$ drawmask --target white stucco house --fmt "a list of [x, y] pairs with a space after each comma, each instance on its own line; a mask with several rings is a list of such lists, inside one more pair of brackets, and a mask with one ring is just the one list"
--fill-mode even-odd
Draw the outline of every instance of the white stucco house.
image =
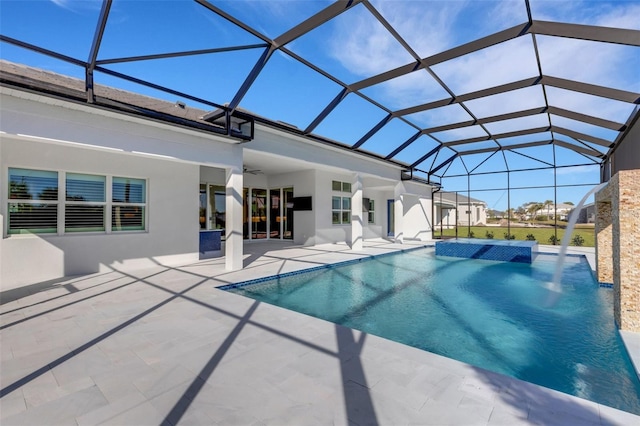
[[[66, 276], [118, 269], [138, 268], [156, 264], [175, 265], [193, 262], [207, 255], [224, 255], [227, 270], [243, 268], [243, 245], [278, 240], [307, 246], [326, 243], [346, 243], [357, 251], [365, 239], [383, 238], [427, 240], [431, 238], [432, 185], [401, 178], [403, 166], [339, 146], [323, 143], [288, 132], [274, 123], [259, 121], [241, 113], [231, 116], [195, 109], [181, 101], [172, 103], [104, 87], [95, 87], [95, 103], [87, 103], [84, 81], [1, 61], [0, 114], [0, 278], [2, 291]], [[230, 120], [234, 130], [225, 135], [216, 130], [216, 120]]]
[[[525, 216], [525, 220], [530, 220], [533, 218], [540, 216], [547, 216], [551, 219], [555, 219], [556, 215], [559, 220], [567, 221], [570, 213], [575, 207], [573, 204], [560, 203], [556, 204], [551, 204], [547, 206], [543, 206], [537, 210], [536, 210], [534, 214], [527, 213]], [[529, 211], [528, 210], [532, 204], [524, 205], [525, 210]]]
[[435, 212], [434, 225], [436, 228], [440, 227], [447, 229], [457, 226], [469, 226], [486, 225], [487, 221], [487, 203], [481, 200], [465, 196], [459, 193], [451, 192], [434, 192], [433, 202], [435, 207]]

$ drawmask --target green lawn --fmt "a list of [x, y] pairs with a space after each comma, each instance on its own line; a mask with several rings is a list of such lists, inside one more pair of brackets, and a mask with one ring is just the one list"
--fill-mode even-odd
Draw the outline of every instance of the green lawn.
[[[554, 233], [554, 228], [511, 227], [511, 234], [514, 235], [516, 240], [527, 240], [527, 235], [531, 233], [540, 244], [551, 244], [549, 239]], [[487, 238], [486, 232], [493, 233], [493, 239], [504, 239], [504, 236], [507, 232], [507, 227], [484, 227], [472, 226], [471, 231], [474, 238]], [[575, 229], [572, 234], [572, 239], [578, 234], [584, 239], [583, 246], [590, 247], [595, 247], [595, 234], [593, 225], [587, 228]], [[459, 226], [458, 231], [458, 237], [467, 237], [468, 228], [465, 226]], [[455, 229], [443, 229], [442, 236], [456, 236]], [[565, 230], [560, 227], [557, 231], [558, 245], [562, 240]], [[434, 237], [440, 236], [440, 228], [434, 229]], [[569, 245], [575, 245], [571, 240]]]

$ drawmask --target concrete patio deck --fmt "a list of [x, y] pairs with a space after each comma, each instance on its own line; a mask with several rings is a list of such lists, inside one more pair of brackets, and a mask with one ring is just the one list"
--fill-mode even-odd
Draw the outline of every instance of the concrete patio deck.
[[366, 241], [364, 250], [356, 252], [343, 245], [327, 245], [305, 248], [270, 242], [245, 245], [245, 270], [225, 272], [223, 259], [209, 259], [178, 268], [162, 266], [132, 272], [118, 271], [64, 279], [2, 294], [0, 324], [1, 363], [0, 420], [1, 425], [87, 425], [91, 424], [142, 425], [210, 424], [221, 425], [399, 425], [640, 424], [640, 417], [344, 327], [215, 289], [219, 285], [410, 247], [382, 241]]

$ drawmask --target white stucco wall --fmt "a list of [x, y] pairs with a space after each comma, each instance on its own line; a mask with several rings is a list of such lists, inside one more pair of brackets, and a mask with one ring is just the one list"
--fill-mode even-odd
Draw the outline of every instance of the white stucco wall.
[[74, 143], [83, 146], [109, 148], [115, 152], [145, 154], [215, 166], [223, 167], [235, 164], [242, 168], [242, 145], [230, 139], [126, 115], [66, 102], [5, 88], [0, 88], [0, 105], [2, 116], [0, 123], [0, 130], [10, 135], [26, 135], [31, 137], [40, 138], [49, 143]]
[[[105, 270], [111, 267], [134, 268], [152, 265], [154, 261], [175, 264], [198, 259], [198, 191], [200, 163], [216, 167], [242, 166], [242, 146], [233, 141], [216, 136], [129, 116], [0, 87], [0, 136], [1, 144], [0, 171], [2, 238], [0, 245], [0, 278], [3, 290], [64, 276]], [[7, 190], [8, 167], [15, 167], [144, 178], [148, 180], [148, 232], [123, 234], [82, 234], [55, 236], [30, 235], [6, 237]]]
[[226, 177], [225, 174], [225, 170], [220, 168], [216, 168], [204, 166], [200, 166], [200, 182], [209, 184], [218, 185], [224, 186]]
[[368, 198], [374, 202], [374, 223], [368, 223], [368, 216], [366, 212], [363, 213], [363, 237], [366, 239], [377, 238], [385, 236], [386, 238], [386, 223], [387, 217], [385, 192], [380, 190], [369, 189], [365, 187], [363, 191], [363, 198]]
[[332, 196], [350, 197], [351, 193], [332, 191], [332, 181], [349, 182], [353, 182], [353, 175], [349, 173], [336, 173], [319, 170], [316, 173], [315, 192], [316, 194], [315, 199], [316, 215], [315, 219], [316, 229], [315, 242], [318, 244], [344, 242], [351, 245], [351, 224], [346, 224], [332, 225]]
[[248, 149], [303, 161], [309, 163], [310, 168], [314, 168], [316, 164], [326, 168], [335, 168], [337, 173], [341, 173], [340, 169], [352, 173], [361, 173], [365, 175], [372, 175], [393, 181], [399, 180], [400, 174], [400, 168], [384, 162], [371, 159], [350, 151], [312, 142], [293, 135], [282, 136], [283, 134], [265, 126], [257, 126], [256, 138], [247, 145]]
[[7, 235], [3, 233], [0, 245], [2, 251], [0, 279], [3, 290], [59, 277], [124, 268], [151, 266], [156, 262], [172, 264], [198, 260], [198, 223], [197, 194], [200, 168], [196, 165], [116, 153], [13, 138], [2, 135], [0, 142], [2, 149], [2, 156], [0, 161], [2, 197], [3, 202], [0, 208], [2, 223], [6, 225], [8, 180], [8, 167], [121, 176], [147, 179], [147, 194], [148, 232], [49, 235]]
[[[459, 204], [458, 207], [459, 212], [458, 221], [459, 225], [467, 226], [470, 223], [472, 226], [477, 225], [486, 225], [486, 210], [483, 204], [479, 203], [472, 203], [471, 206], [468, 204]], [[466, 213], [470, 210], [470, 214]]]
[[410, 240], [428, 240], [432, 238], [432, 212], [431, 187], [410, 181], [400, 182], [399, 187], [396, 191], [402, 194], [403, 215], [402, 234], [403, 238]]

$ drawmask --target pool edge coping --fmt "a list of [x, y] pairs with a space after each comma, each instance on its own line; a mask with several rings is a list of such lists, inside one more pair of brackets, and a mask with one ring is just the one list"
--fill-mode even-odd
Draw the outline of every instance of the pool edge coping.
[[427, 244], [404, 249], [401, 249], [391, 252], [377, 254], [365, 255], [359, 258], [316, 266], [313, 267], [266, 276], [243, 281], [236, 283], [225, 284], [214, 288], [224, 291], [226, 291], [243, 287], [268, 281], [317, 271], [325, 269], [329, 269], [358, 263], [376, 258], [428, 248], [435, 247], [435, 244]]

